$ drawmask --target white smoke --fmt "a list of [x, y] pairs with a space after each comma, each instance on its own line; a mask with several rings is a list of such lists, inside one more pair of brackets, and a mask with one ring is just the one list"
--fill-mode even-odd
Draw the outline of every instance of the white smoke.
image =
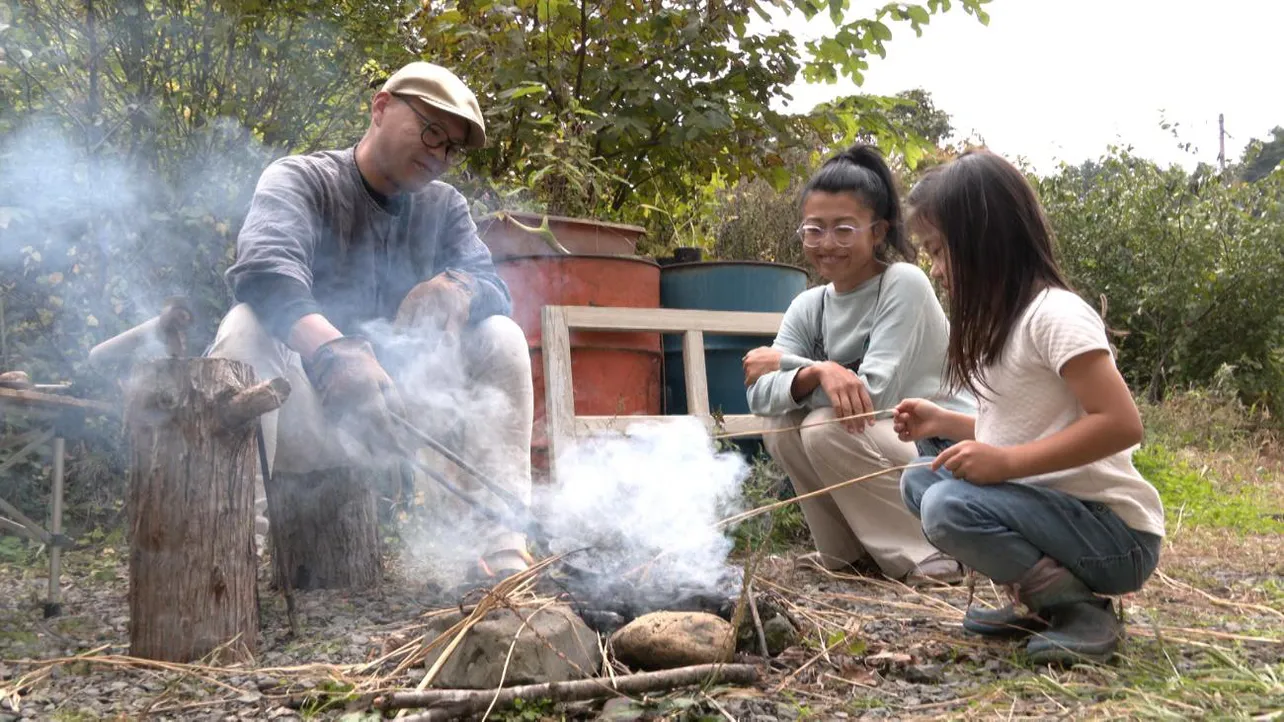
[[735, 451], [719, 451], [701, 423], [691, 417], [676, 417], [670, 422], [639, 422], [628, 426], [624, 435], [606, 434], [579, 440], [556, 459], [557, 482], [540, 494], [543, 523], [563, 551], [588, 547], [584, 553], [594, 567], [606, 573], [603, 583], [613, 582], [611, 572], [625, 572], [633, 584], [647, 587], [651, 596], [664, 596], [680, 589], [713, 591], [728, 572], [727, 559], [735, 542], [715, 523], [741, 510], [741, 487], [751, 470], [745, 460]]

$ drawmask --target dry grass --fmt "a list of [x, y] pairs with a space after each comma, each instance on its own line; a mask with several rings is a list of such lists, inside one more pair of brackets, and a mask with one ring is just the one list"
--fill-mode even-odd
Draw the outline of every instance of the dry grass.
[[[1284, 500], [1284, 470], [1269, 434], [1251, 431], [1209, 432], [1190, 440], [1199, 427], [1168, 407], [1147, 410], [1151, 443], [1173, 450], [1161, 471], [1167, 475], [1169, 529], [1159, 570], [1141, 591], [1120, 599], [1128, 627], [1128, 640], [1113, 663], [1058, 669], [1032, 667], [1016, 644], [962, 635], [959, 625], [969, 599], [966, 587], [911, 588], [892, 581], [802, 570], [792, 563], [800, 548], [769, 556], [745, 553], [745, 563], [759, 598], [785, 610], [801, 626], [802, 642], [771, 661], [752, 656], [764, 674], [755, 689], [682, 691], [633, 701], [663, 719], [832, 718], [837, 714], [904, 719], [1004, 718], [1284, 719], [1284, 526], [1253, 524], [1251, 531], [1233, 526], [1255, 500]], [[152, 712], [194, 714], [256, 692], [246, 686], [247, 672], [275, 677], [280, 684], [262, 694], [273, 705], [293, 707], [312, 719], [338, 719], [347, 710], [369, 709], [375, 697], [388, 691], [428, 686], [444, 658], [424, 669], [434, 650], [453, 647], [486, 610], [517, 606], [533, 610], [553, 600], [538, 584], [542, 567], [508, 581], [487, 596], [476, 598], [462, 621], [438, 635], [432, 618], [451, 610], [433, 611], [369, 635], [383, 641], [382, 651], [360, 664], [323, 664], [272, 667], [163, 664], [124, 656], [119, 643], [71, 657], [6, 661], [12, 678], [0, 681], [0, 701], [18, 702], [33, 689], [56, 687], [55, 668], [126, 670], [138, 677], [167, 679], [167, 691], [154, 700]], [[974, 604], [1000, 605], [1000, 591], [981, 583]], [[552, 709], [537, 706], [524, 708], [509, 719], [535, 719]], [[748, 548], [779, 550], [759, 524], [760, 534]], [[774, 505], [773, 522], [786, 518], [775, 498], [762, 498], [754, 506]], [[602, 648], [603, 663], [609, 674], [625, 670]], [[119, 593], [122, 578], [100, 579], [107, 593]], [[193, 684], [206, 689], [206, 699], [185, 696]], [[1206, 418], [1220, 418], [1218, 410], [1199, 407]], [[564, 713], [573, 719], [584, 715], [583, 709]]]

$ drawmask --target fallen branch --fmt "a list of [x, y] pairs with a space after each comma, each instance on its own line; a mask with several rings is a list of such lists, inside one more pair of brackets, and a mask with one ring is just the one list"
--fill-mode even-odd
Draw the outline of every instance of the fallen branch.
[[660, 671], [618, 676], [609, 687], [600, 678], [526, 685], [505, 688], [497, 696], [494, 690], [434, 690], [414, 692], [400, 692], [376, 698], [374, 707], [383, 711], [414, 708], [430, 708], [429, 713], [402, 718], [406, 722], [422, 722], [453, 719], [483, 711], [494, 701], [496, 706], [509, 705], [519, 699], [546, 699], [556, 702], [584, 701], [622, 695], [630, 695], [666, 691], [686, 686], [722, 683], [748, 685], [757, 681], [757, 669], [752, 665], [735, 665], [707, 664]]

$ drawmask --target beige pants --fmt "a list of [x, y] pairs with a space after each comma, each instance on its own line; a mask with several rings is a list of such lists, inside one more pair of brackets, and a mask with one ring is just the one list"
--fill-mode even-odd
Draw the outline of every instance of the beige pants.
[[[510, 317], [492, 315], [458, 339], [448, 339], [393, 372], [412, 422], [441, 442], [514, 497], [529, 505], [531, 490], [530, 450], [533, 415], [533, 391], [529, 352], [524, 333]], [[269, 469], [300, 473], [361, 462], [355, 442], [326, 422], [318, 395], [308, 381], [299, 355], [269, 334], [247, 304], [237, 304], [223, 319], [207, 356], [239, 360], [251, 364], [260, 380], [284, 376], [292, 389], [281, 409], [262, 416]], [[527, 548], [525, 536], [486, 520], [418, 471], [416, 483], [433, 518], [456, 527], [432, 530], [434, 535], [455, 535], [484, 555]], [[419, 457], [489, 508], [503, 503], [444, 459], [425, 448]], [[261, 511], [266, 504], [260, 481], [256, 504]]]
[[[888, 577], [901, 578], [936, 550], [925, 538], [919, 521], [906, 508], [899, 489], [900, 472], [891, 472], [800, 503], [818, 553], [849, 563], [870, 556]], [[764, 443], [771, 456], [785, 469], [799, 495], [817, 490], [890, 467], [908, 464], [916, 457], [915, 445], [898, 439], [890, 421], [880, 421], [860, 433], [853, 433], [834, 423], [764, 436]], [[782, 428], [834, 419], [832, 408], [799, 411], [769, 419], [772, 428]]]

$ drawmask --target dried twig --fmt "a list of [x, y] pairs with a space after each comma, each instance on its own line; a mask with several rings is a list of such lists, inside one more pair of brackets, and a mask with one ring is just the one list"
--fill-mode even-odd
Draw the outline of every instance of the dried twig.
[[769, 695], [773, 696], [778, 694], [794, 680], [797, 676], [810, 667], [823, 657], [827, 656], [829, 652], [847, 641], [851, 633], [843, 633], [843, 636], [831, 644], [825, 647], [802, 665], [788, 675], [770, 691]]
[[[723, 683], [747, 685], [757, 681], [757, 668], [751, 665], [707, 664], [617, 677], [613, 688], [596, 679], [526, 685], [505, 688], [497, 698], [499, 704], [507, 705], [518, 699], [548, 699], [554, 702], [565, 702], [597, 699], [624, 694], [640, 694], [674, 689], [687, 686]], [[395, 693], [375, 699], [375, 707], [382, 710], [417, 708], [432, 708], [430, 713], [405, 718], [406, 722], [455, 719], [484, 710], [491, 703], [494, 693], [490, 690], [430, 690], [428, 691]]]
[[752, 576], [746, 582], [747, 597], [750, 611], [760, 649], [761, 655], [764, 659], [771, 657], [759, 611], [754, 596], [752, 585]]
[[1156, 571], [1155, 576], [1172, 587], [1195, 593], [1203, 597], [1215, 605], [1238, 609], [1255, 611], [1284, 618], [1284, 612], [1274, 608], [1256, 604], [1236, 602], [1219, 598], [1193, 586], [1172, 578], [1160, 571]]

